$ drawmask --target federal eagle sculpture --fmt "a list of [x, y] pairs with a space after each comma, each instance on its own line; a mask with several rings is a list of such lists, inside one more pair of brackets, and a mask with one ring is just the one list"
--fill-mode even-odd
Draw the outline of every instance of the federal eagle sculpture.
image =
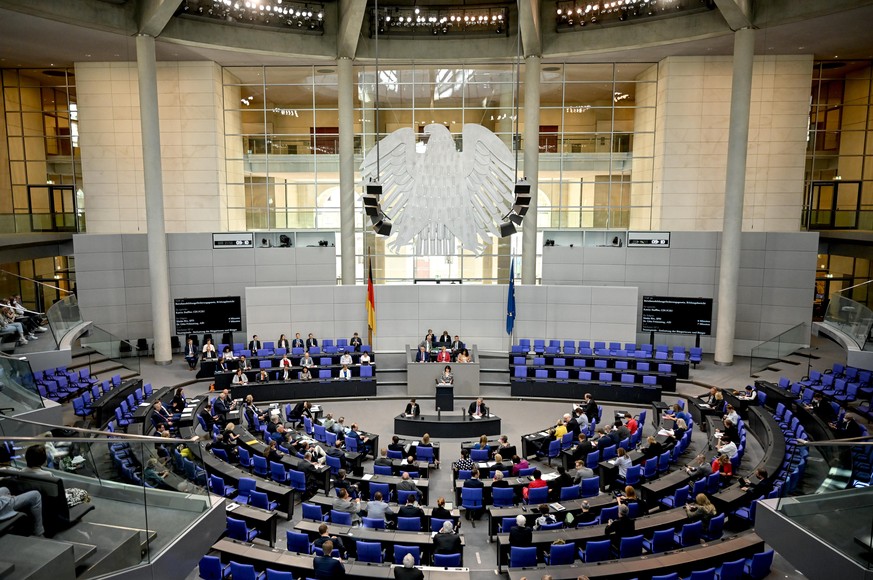
[[425, 126], [421, 136], [425, 151], [421, 152], [416, 148], [416, 135], [412, 128], [403, 128], [389, 134], [368, 152], [363, 161], [361, 171], [364, 182], [378, 179], [382, 186], [380, 205], [383, 212], [392, 219], [396, 237], [388, 248], [395, 252], [402, 246], [415, 243], [417, 255], [449, 255], [455, 253], [454, 238], [458, 239], [464, 248], [480, 256], [493, 236], [499, 236], [499, 226], [513, 205], [516, 175], [514, 154], [493, 132], [477, 124], [464, 124], [462, 131], [462, 150], [459, 151], [449, 130], [439, 123]]

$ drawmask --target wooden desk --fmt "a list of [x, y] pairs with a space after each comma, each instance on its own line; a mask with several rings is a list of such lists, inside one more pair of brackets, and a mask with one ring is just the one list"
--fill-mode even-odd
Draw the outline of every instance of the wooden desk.
[[462, 438], [475, 437], [482, 434], [491, 435], [499, 435], [501, 431], [501, 419], [494, 414], [480, 419], [469, 418], [465, 411], [463, 414], [455, 413], [443, 413], [439, 416], [435, 415], [424, 415], [409, 418], [402, 415], [396, 416], [394, 420], [394, 431], [399, 434], [410, 436], [420, 437], [427, 433], [433, 438]]
[[259, 537], [268, 541], [271, 547], [275, 546], [277, 539], [277, 531], [278, 513], [276, 512], [228, 501], [226, 505], [227, 515], [232, 518], [244, 520], [249, 527], [257, 529], [260, 533]]

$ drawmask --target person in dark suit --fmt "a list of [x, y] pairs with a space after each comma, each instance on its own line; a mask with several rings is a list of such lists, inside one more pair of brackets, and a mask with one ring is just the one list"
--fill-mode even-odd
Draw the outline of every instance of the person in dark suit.
[[420, 415], [420, 407], [417, 403], [414, 397], [406, 406], [404, 413], [405, 415], [417, 417]]
[[411, 494], [407, 497], [407, 501], [405, 505], [399, 508], [398, 517], [424, 517], [424, 513], [422, 509], [415, 504], [416, 499], [415, 495]]
[[303, 417], [307, 417], [311, 418], [311, 404], [307, 401], [302, 401], [297, 403], [291, 413], [291, 416], [286, 418], [290, 423], [293, 419], [301, 423], [303, 422]]
[[315, 556], [313, 559], [313, 568], [317, 579], [323, 579], [328, 580], [346, 577], [346, 572], [344, 567], [340, 560], [332, 558], [329, 554], [333, 551], [334, 546], [332, 540], [327, 540], [322, 543], [323, 556]]
[[[480, 479], [480, 472], [475, 466], [471, 472], [471, 478], [464, 481], [463, 488], [473, 488], [484, 489], [484, 484]], [[483, 508], [466, 510], [465, 517], [467, 519], [479, 519], [484, 512], [484, 504]]]
[[451, 343], [451, 349], [453, 355], [457, 356], [458, 352], [463, 351], [466, 347], [464, 343], [460, 340], [458, 335], [454, 335], [454, 339]]
[[359, 352], [361, 348], [362, 344], [362, 340], [356, 331], [349, 340], [349, 345], [353, 348], [355, 352]]
[[[329, 541], [333, 544], [331, 552], [334, 549], [338, 550], [341, 556], [345, 555], [346, 551], [341, 538], [337, 536], [330, 536], [328, 532], [329, 528], [326, 524], [321, 524], [318, 529], [319, 535], [320, 536], [313, 541], [313, 547], [323, 549], [324, 543]], [[329, 555], [326, 551], [324, 553]]]
[[493, 488], [505, 488], [509, 487], [509, 483], [504, 479], [503, 472], [500, 470], [495, 470], [491, 486], [493, 490]]
[[151, 417], [152, 424], [156, 429], [159, 424], [165, 425], [168, 430], [172, 427], [173, 422], [169, 414], [162, 404], [161, 400], [156, 400], [153, 405], [153, 411]]
[[585, 433], [579, 433], [578, 438], [578, 443], [573, 451], [573, 457], [575, 461], [580, 459], [584, 461], [587, 459], [588, 454], [596, 450], [596, 442], [591, 442]]
[[257, 335], [253, 335], [253, 339], [249, 342], [248, 349], [251, 353], [252, 356], [257, 356], [257, 351], [262, 348], [261, 343]]
[[301, 337], [300, 338], [300, 333], [295, 333], [295, 337], [292, 341], [292, 348], [303, 348], [305, 347], [305, 343]]
[[438, 533], [432, 539], [434, 547], [433, 554], [458, 554], [462, 553], [461, 539], [456, 533], [451, 521], [445, 521]]
[[425, 346], [420, 346], [415, 358], [415, 362], [419, 363], [430, 362], [430, 355]]
[[861, 437], [863, 433], [860, 426], [855, 419], [853, 415], [847, 413], [839, 423], [831, 423], [830, 426], [835, 431], [838, 438], [854, 438]]
[[446, 502], [445, 498], [441, 496], [437, 500], [437, 506], [432, 509], [431, 518], [434, 519], [438, 519], [451, 520], [452, 516], [451, 511], [445, 507]]
[[635, 531], [634, 521], [630, 518], [628, 506], [622, 503], [620, 497], [616, 500], [619, 502], [618, 517], [616, 520], [609, 520], [605, 529], [605, 533], [612, 541], [614, 546], [618, 547], [622, 538], [633, 536]]
[[528, 527], [526, 519], [524, 515], [519, 514], [516, 518], [516, 525], [510, 529], [509, 542], [511, 547], [528, 547], [532, 546], [532, 528]]
[[306, 342], [306, 348], [308, 349], [312, 347], [316, 347], [318, 346], [318, 342], [317, 340], [312, 333], [309, 333]]
[[579, 422], [579, 418], [583, 413], [582, 408], [575, 408], [573, 415], [566, 425], [567, 432], [572, 433], [574, 439], [578, 438], [579, 434], [581, 431], [581, 426]]
[[480, 396], [476, 401], [472, 402], [469, 406], [468, 411], [469, 416], [488, 416], [488, 407], [484, 403], [484, 399]]
[[398, 451], [402, 453], [405, 452], [404, 444], [400, 443], [400, 438], [395, 434], [392, 438], [392, 443], [388, 445], [388, 450], [394, 451]]
[[586, 393], [584, 399], [583, 406], [583, 410], [587, 417], [589, 421], [589, 423], [597, 420], [598, 412], [598, 406], [594, 398], [590, 393]]
[[204, 408], [197, 415], [202, 419], [205, 426], [206, 432], [211, 435], [212, 430], [216, 420], [220, 419], [217, 415], [213, 415], [212, 405], [207, 402]]
[[393, 466], [393, 461], [387, 457], [387, 449], [383, 447], [380, 451], [380, 456], [374, 461], [374, 465], [385, 466], [389, 466], [389, 467]]
[[198, 351], [197, 347], [193, 344], [193, 339], [188, 339], [185, 349], [185, 358], [189, 366], [189, 370], [195, 370], [197, 362], [198, 356]]
[[286, 334], [281, 334], [279, 339], [276, 344], [276, 348], [283, 348], [287, 350], [290, 348], [290, 344], [288, 340], [285, 335]]
[[447, 348], [451, 345], [452, 341], [451, 337], [447, 330], [444, 330], [436, 342], [437, 346], [446, 346]]
[[407, 553], [404, 557], [402, 566], [395, 566], [393, 569], [394, 578], [398, 580], [424, 580], [424, 575], [422, 570], [415, 568], [415, 558], [411, 553]]
[[806, 407], [821, 419], [827, 423], [831, 423], [835, 421], [836, 415], [833, 408], [829, 402], [825, 401], [822, 392], [814, 392], [812, 402]]

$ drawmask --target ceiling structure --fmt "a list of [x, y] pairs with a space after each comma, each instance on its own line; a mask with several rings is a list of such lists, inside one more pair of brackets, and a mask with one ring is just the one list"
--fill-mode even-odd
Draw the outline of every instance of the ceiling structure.
[[[465, 54], [464, 61], [511, 61], [517, 54], [515, 31], [520, 27], [527, 36], [539, 28], [540, 38], [524, 42], [523, 52], [540, 49], [545, 62], [652, 62], [674, 55], [729, 55], [734, 47], [729, 21], [734, 22], [752, 0], [716, 0], [718, 9], [704, 14], [616, 27], [555, 33], [554, 1], [520, 0], [520, 9], [513, 5], [512, 16], [519, 21], [508, 38], [468, 39], [384, 39], [380, 48], [380, 59], [387, 64], [393, 59], [420, 61], [456, 60], [456, 54]], [[158, 11], [179, 6], [180, 0], [67, 0], [64, 4], [43, 0], [0, 0], [0, 67], [67, 67], [76, 62], [134, 61], [138, 13], [151, 7]], [[225, 65], [319, 64], [336, 58], [338, 49], [366, 62], [374, 56], [373, 40], [368, 37], [360, 0], [343, 0], [325, 3], [325, 36], [311, 36], [238, 27], [226, 24], [194, 22], [171, 15], [156, 44], [158, 61], [209, 60]], [[873, 37], [868, 28], [873, 19], [873, 0], [811, 0], [799, 3], [793, 0], [756, 0], [751, 20], [758, 28], [756, 54], [814, 54], [817, 59], [873, 59]], [[471, 2], [435, 1], [430, 4], [470, 6]], [[356, 12], [349, 17], [350, 6], [356, 6]], [[66, 13], [59, 6], [70, 7]]]

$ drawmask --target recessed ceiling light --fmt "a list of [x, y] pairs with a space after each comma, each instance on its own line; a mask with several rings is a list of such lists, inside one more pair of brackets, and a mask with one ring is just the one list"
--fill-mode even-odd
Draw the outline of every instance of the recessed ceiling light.
[[93, 55], [89, 54], [85, 54], [86, 55], [84, 56], [89, 58]]
[[322, 68], [324, 69], [317, 69], [316, 72], [318, 72], [320, 74], [331, 74], [335, 71], [332, 69], [326, 69]]
[[544, 67], [542, 70], [545, 72], [556, 72], [560, 71], [560, 67], [558, 66], [547, 66], [549, 67]]

